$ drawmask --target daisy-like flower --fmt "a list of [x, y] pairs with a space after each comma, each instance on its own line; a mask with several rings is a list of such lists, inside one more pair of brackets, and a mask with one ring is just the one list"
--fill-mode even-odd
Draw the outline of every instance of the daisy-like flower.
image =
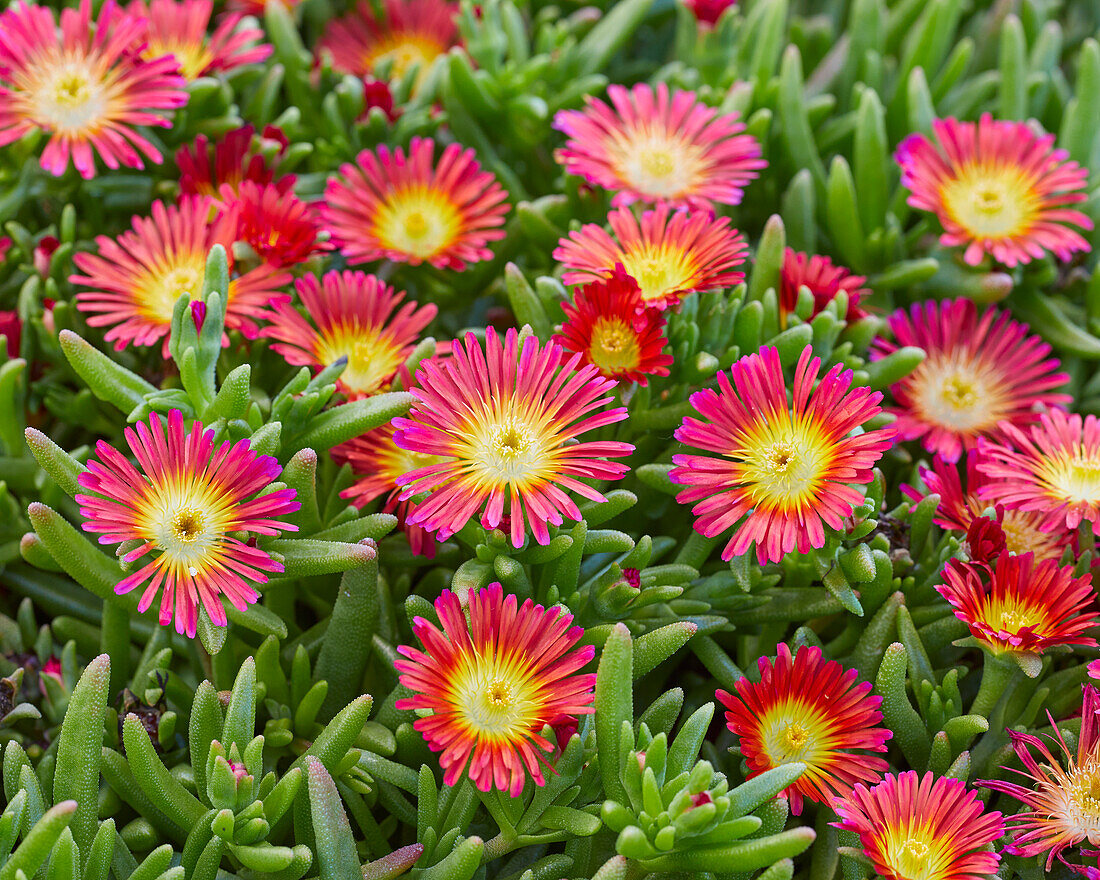
[[1002, 425], [1003, 442], [982, 440], [977, 468], [989, 480], [979, 491], [980, 497], [988, 502], [1023, 511], [1035, 511], [1043, 517], [1043, 528], [1052, 531], [1077, 528], [1083, 520], [1092, 523], [1094, 529], [1100, 534], [1100, 421], [1093, 415], [1082, 416], [1055, 409], [1040, 415], [1038, 423], [1022, 430], [1011, 424]]
[[143, 157], [158, 165], [163, 159], [156, 147], [136, 130], [137, 126], [171, 127], [164, 113], [187, 104], [188, 96], [175, 59], [169, 55], [145, 61], [137, 54], [146, 38], [147, 20], [122, 13], [114, 0], [107, 0], [93, 25], [90, 0], [82, 0], [78, 8], [61, 10], [59, 29], [50, 8], [19, 0], [0, 15], [0, 148], [38, 129], [50, 133], [40, 163], [47, 172], [60, 176], [71, 161], [82, 178], [91, 179], [95, 173], [95, 155], [109, 168], [144, 168]]
[[177, 632], [195, 636], [200, 602], [213, 623], [224, 627], [228, 621], [219, 597], [224, 596], [240, 611], [259, 598], [251, 582], [266, 583], [269, 573], [282, 572], [282, 566], [263, 551], [240, 540], [238, 533], [273, 536], [297, 527], [278, 518], [300, 509], [293, 489], [285, 488], [254, 497], [280, 477], [281, 467], [274, 457], [257, 455], [246, 440], [214, 446], [214, 430], [204, 430], [200, 422], [185, 432], [181, 412], [173, 409], [165, 426], [157, 413], [123, 432], [141, 470], [134, 467], [119, 451], [101, 440], [97, 444], [98, 461], [92, 459], [78, 481], [87, 494], [76, 495], [86, 532], [99, 535], [99, 544], [135, 543], [121, 558], [130, 564], [153, 552], [155, 557], [119, 582], [114, 590], [120, 595], [146, 584], [138, 608], [144, 612], [161, 592], [159, 619], [162, 626], [174, 621]]
[[850, 322], [864, 317], [867, 313], [859, 307], [859, 302], [871, 292], [862, 286], [867, 279], [862, 276], [852, 275], [846, 268], [834, 265], [828, 256], [811, 255], [786, 248], [780, 278], [779, 303], [781, 312], [785, 315], [794, 312], [801, 287], [806, 286], [814, 296], [814, 307], [812, 315], [817, 315], [843, 290], [847, 295], [849, 301], [845, 319]]
[[902, 184], [910, 190], [908, 205], [936, 213], [945, 231], [940, 240], [946, 246], [965, 246], [964, 260], [976, 266], [987, 253], [1007, 267], [1029, 262], [1049, 251], [1066, 261], [1077, 251], [1089, 251], [1090, 245], [1073, 227], [1090, 230], [1093, 224], [1086, 215], [1066, 206], [1086, 201], [1087, 170], [1068, 160], [1068, 151], [1053, 148], [1055, 135], [1038, 135], [1025, 123], [995, 120], [986, 113], [978, 123], [962, 122], [952, 118], [933, 121], [934, 140], [913, 133], [900, 144], [895, 158], [902, 168]]
[[[182, 195], [202, 195], [221, 200], [227, 186], [236, 197], [243, 182], [248, 180], [262, 187], [272, 183], [282, 192], [289, 192], [297, 179], [292, 175], [277, 175], [275, 167], [268, 164], [264, 157], [253, 151], [254, 128], [250, 124], [228, 132], [212, 146], [208, 138], [201, 134], [196, 137], [193, 148], [184, 145], [176, 154]], [[285, 148], [286, 140], [279, 128], [268, 126], [263, 133], [264, 138], [277, 141]]]
[[1050, 870], [1055, 858], [1062, 860], [1065, 849], [1082, 844], [1100, 845], [1100, 732], [1098, 728], [1100, 696], [1094, 686], [1086, 684], [1083, 688], [1083, 702], [1080, 733], [1075, 754], [1068, 746], [1053, 718], [1048, 716], [1065, 760], [1055, 757], [1042, 738], [1013, 730], [1008, 730], [1015, 751], [1025, 769], [1021, 774], [1031, 783], [1026, 785], [996, 780], [982, 780], [979, 785], [1015, 798], [1029, 809], [1007, 818], [1014, 839], [1004, 850], [1010, 854], [1031, 858], [1046, 853], [1046, 870]]
[[[231, 213], [219, 214], [212, 224], [210, 218], [215, 206], [211, 199], [189, 196], [175, 206], [154, 202], [151, 217], [134, 217], [132, 228], [114, 239], [97, 236], [98, 254], [78, 253], [73, 258], [76, 268], [85, 274], [70, 276], [72, 282], [88, 289], [77, 295], [77, 308], [88, 314], [89, 326], [110, 328], [104, 337], [120, 350], [129, 345], [148, 346], [168, 337], [175, 301], [184, 294], [197, 301], [202, 291], [207, 256], [214, 243], [225, 246], [232, 274], [232, 250], [237, 220]], [[279, 290], [292, 280], [289, 274], [263, 264], [235, 278], [231, 273], [225, 326], [255, 339], [264, 308], [271, 302], [290, 298]]]
[[736, 694], [719, 690], [716, 695], [726, 708], [727, 727], [739, 737], [741, 750], [750, 770], [750, 777], [789, 763], [802, 762], [808, 766], [802, 777], [784, 792], [794, 815], [801, 815], [804, 798], [826, 804], [849, 791], [856, 782], [876, 783], [888, 767], [886, 760], [867, 752], [885, 752], [891, 732], [881, 726], [880, 697], [871, 695], [871, 683], [858, 681], [858, 671], [845, 669], [836, 661], [825, 661], [818, 647], [802, 647], [793, 657], [787, 645], [779, 643], [777, 659], [759, 658], [760, 680], [757, 684], [744, 677], [736, 683]]
[[339, 494], [357, 508], [362, 508], [377, 498], [386, 496], [382, 511], [397, 516], [400, 526], [405, 533], [413, 553], [431, 558], [435, 556], [435, 543], [433, 533], [408, 522], [410, 512], [415, 510], [416, 500], [400, 500], [401, 488], [397, 483], [397, 478], [420, 468], [443, 462], [442, 457], [421, 453], [414, 453], [397, 446], [393, 439], [395, 428], [391, 425], [383, 425], [340, 445], [332, 450], [331, 454], [336, 463], [348, 463], [358, 480]]
[[655, 87], [640, 83], [629, 89], [618, 84], [607, 87], [611, 106], [589, 95], [584, 111], [560, 110], [553, 125], [567, 136], [567, 144], [554, 155], [567, 171], [616, 194], [611, 203], [616, 206], [638, 201], [709, 210], [715, 204], [740, 205], [745, 187], [767, 166], [756, 138], [745, 133], [737, 114], [721, 114], [697, 100], [694, 92], [669, 89], [664, 82]]
[[376, 153], [366, 149], [358, 155], [356, 164], [344, 163], [338, 175], [327, 182], [322, 212], [327, 227], [349, 263], [359, 264], [386, 258], [415, 265], [426, 262], [438, 268], [464, 269], [466, 264], [488, 259], [493, 255], [486, 245], [504, 237], [503, 225], [508, 209], [507, 194], [491, 173], [481, 169], [472, 151], [453, 143], [444, 149], [437, 163], [433, 162], [435, 145], [432, 139], [413, 137], [407, 154], [400, 148], [378, 147]]
[[722, 457], [675, 454], [672, 481], [688, 487], [677, 495], [678, 502], [694, 504], [695, 530], [712, 538], [732, 527], [737, 527], [721, 555], [724, 560], [746, 553], [755, 542], [759, 562], [777, 561], [795, 548], [802, 553], [825, 545], [825, 526], [838, 531], [864, 497], [853, 485], [871, 483], [873, 466], [892, 443], [893, 428], [879, 428], [852, 436], [854, 430], [880, 412], [881, 394], [864, 387], [852, 388], [853, 373], [838, 364], [830, 369], [815, 388], [821, 361], [807, 345], [798, 362], [793, 383], [793, 405], [788, 403], [788, 391], [777, 349], [770, 347], [742, 358], [718, 378], [719, 390], [705, 389], [694, 393], [689, 401], [704, 420], [687, 417], [674, 434], [680, 442]]
[[564, 348], [564, 358], [579, 352], [583, 362], [595, 365], [602, 375], [623, 382], [636, 382], [645, 386], [648, 375], [667, 376], [674, 357], [661, 353], [667, 342], [664, 334], [665, 318], [659, 311], [644, 308], [639, 288], [634, 279], [620, 270], [606, 281], [595, 281], [578, 288], [574, 293], [574, 301], [563, 305], [567, 320], [553, 340]]
[[207, 34], [213, 11], [213, 0], [152, 0], [147, 7], [145, 0], [132, 0], [128, 8], [129, 13], [148, 20], [147, 43], [141, 57], [150, 60], [166, 55], [174, 56], [185, 79], [191, 81], [208, 74], [262, 62], [271, 55], [273, 48], [267, 44], [256, 45], [263, 37], [263, 31], [252, 27], [238, 28], [243, 17], [239, 12], [222, 15], [212, 34]]
[[264, 336], [278, 340], [272, 347], [292, 365], [321, 368], [346, 357], [347, 365], [337, 383], [339, 390], [352, 399], [383, 392], [415, 347], [420, 334], [437, 314], [434, 303], [419, 307], [413, 300], [402, 304], [405, 294], [394, 290], [373, 275], [346, 270], [327, 272], [320, 281], [311, 274], [297, 280], [295, 286], [309, 320], [287, 302], [276, 303], [272, 310], [271, 323], [263, 332]]
[[971, 880], [995, 874], [1001, 858], [991, 850], [991, 844], [1004, 834], [1004, 823], [1000, 812], [986, 812], [981, 801], [960, 780], [909, 771], [896, 775], [887, 775], [882, 782], [869, 789], [857, 783], [850, 795], [832, 802], [840, 820], [835, 827], [855, 832], [859, 837], [864, 854], [871, 860], [878, 875], [889, 880]]
[[[957, 465], [937, 456], [933, 460], [931, 468], [920, 467], [920, 477], [927, 489], [927, 493], [908, 485], [901, 485], [901, 492], [913, 501], [918, 502], [927, 494], [938, 494], [940, 498], [934, 523], [945, 529], [967, 533], [975, 521], [984, 515], [991, 504], [980, 497], [981, 489], [989, 483], [978, 467], [979, 455], [975, 449], [967, 454], [964, 486]], [[1003, 531], [1009, 552], [1020, 554], [1034, 551], [1037, 560], [1060, 558], [1072, 535], [1068, 530], [1043, 531], [1044, 518], [1036, 512], [1008, 509], [998, 504], [994, 511], [997, 523]]]
[[607, 218], [614, 237], [599, 225], [589, 224], [561, 239], [552, 256], [567, 268], [562, 280], [568, 284], [580, 284], [610, 277], [619, 265], [638, 282], [645, 307], [662, 308], [674, 305], [689, 293], [740, 284], [745, 278], [744, 272], [733, 271], [746, 260], [748, 249], [742, 235], [731, 227], [729, 218], [714, 218], [707, 212], [671, 211], [666, 205], [643, 213], [640, 221], [626, 208], [613, 209]]
[[963, 298], [952, 301], [916, 303], [907, 311], [900, 308], [887, 321], [896, 343], [876, 338], [872, 348], [872, 359], [882, 358], [900, 346], [916, 346], [927, 352], [924, 361], [911, 373], [891, 387], [899, 437], [904, 440], [920, 439], [925, 449], [955, 462], [965, 451], [976, 447], [979, 437], [999, 437], [1008, 426], [1029, 424], [1037, 419], [1039, 409], [1063, 406], [1073, 398], [1055, 391], [1069, 380], [1068, 374], [1058, 371], [1061, 362], [1050, 356], [1051, 346], [1038, 335], [1028, 335], [1028, 326], [1012, 320], [1009, 313], [990, 307], [980, 314], [971, 300]]
[[361, 0], [352, 12], [329, 22], [317, 48], [318, 55], [329, 55], [334, 70], [358, 76], [374, 74], [382, 63], [390, 63], [390, 79], [401, 79], [415, 64], [420, 78], [435, 59], [449, 50], [457, 41], [457, 30], [455, 22], [456, 6], [443, 0], [385, 0], [385, 21], [378, 21], [369, 2]]
[[[577, 674], [594, 656], [593, 646], [575, 647], [583, 634], [582, 627], [572, 625], [572, 615], [535, 604], [529, 599], [519, 605], [515, 595], [505, 595], [497, 582], [477, 592], [470, 592], [465, 603], [448, 589], [434, 603], [443, 630], [421, 617], [414, 618], [413, 629], [424, 650], [399, 645], [400, 658], [395, 664], [401, 683], [416, 695], [396, 701], [398, 709], [429, 710], [433, 713], [414, 722], [432, 750], [439, 753], [445, 784], [453, 786], [464, 773], [481, 791], [500, 790], [518, 798], [528, 777], [538, 786], [545, 785], [543, 767], [555, 744], [541, 734], [544, 728], [592, 711], [595, 674]], [[468, 606], [469, 623], [462, 606]]]
[[952, 606], [956, 617], [967, 624], [973, 637], [995, 653], [1041, 654], [1047, 648], [1063, 645], [1097, 645], [1096, 640], [1082, 634], [1098, 622], [1098, 615], [1092, 607], [1094, 594], [1090, 574], [1073, 578], [1073, 566], [1060, 567], [1054, 558], [1036, 562], [1033, 552], [1019, 555], [1002, 552], [979, 562], [964, 562], [956, 558], [949, 561], [943, 572], [944, 583], [935, 588]]
[[396, 444], [409, 451], [442, 456], [443, 463], [418, 469], [398, 478], [404, 501], [427, 492], [407, 521], [437, 531], [443, 541], [481, 511], [480, 523], [487, 529], [496, 529], [508, 514], [511, 539], [516, 549], [522, 546], [528, 528], [540, 545], [550, 542], [548, 525], [561, 525], [564, 518], [580, 520], [580, 512], [567, 490], [598, 502], [605, 498], [582, 479], [608, 480], [621, 478], [629, 466], [605, 460], [630, 455], [633, 445], [615, 441], [575, 441], [582, 434], [626, 419], [626, 408], [603, 409], [616, 382], [601, 376], [594, 365], [580, 365], [580, 354], [562, 363], [562, 348], [555, 343], [541, 344], [533, 335], [525, 339], [521, 350], [517, 330], [507, 330], [503, 343], [494, 329], [487, 329], [484, 349], [474, 334], [468, 334], [464, 343], [454, 342], [450, 359], [423, 362], [411, 392], [417, 399], [407, 418], [394, 419]]
[[236, 239], [247, 243], [264, 262], [274, 267], [288, 267], [304, 262], [314, 255], [331, 249], [330, 243], [318, 239], [321, 232], [319, 219], [314, 207], [303, 202], [290, 192], [275, 184], [260, 185], [252, 181], [244, 180], [235, 195], [230, 184], [222, 185], [222, 200], [224, 204], [232, 204], [238, 221]]

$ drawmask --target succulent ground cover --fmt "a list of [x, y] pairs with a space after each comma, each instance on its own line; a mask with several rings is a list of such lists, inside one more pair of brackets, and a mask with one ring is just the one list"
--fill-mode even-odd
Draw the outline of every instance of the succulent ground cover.
[[535, 0], [13, 0], [0, 15], [0, 880], [673, 880], [948, 880], [1100, 877], [1100, 615], [1093, 578], [1100, 527], [1100, 188], [1100, 7], [1087, 0]]

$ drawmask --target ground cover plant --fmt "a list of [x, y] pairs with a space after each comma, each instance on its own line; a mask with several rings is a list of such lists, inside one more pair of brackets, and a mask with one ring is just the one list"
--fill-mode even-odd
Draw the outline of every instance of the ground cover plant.
[[1100, 525], [1100, 41], [1100, 6], [1088, 0], [317, 0], [13, 0], [0, 14], [0, 880], [636, 880], [1100, 878], [1100, 619], [1093, 576]]

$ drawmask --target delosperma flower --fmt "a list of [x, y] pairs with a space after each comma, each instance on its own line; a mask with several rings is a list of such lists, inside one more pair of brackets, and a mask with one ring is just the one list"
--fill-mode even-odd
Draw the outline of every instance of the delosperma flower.
[[121, 557], [126, 563], [139, 563], [148, 553], [154, 556], [120, 581], [114, 590], [120, 595], [144, 585], [139, 610], [145, 611], [160, 593], [160, 624], [174, 623], [177, 631], [195, 637], [200, 604], [215, 625], [226, 626], [227, 620], [221, 596], [241, 611], [259, 598], [253, 584], [266, 582], [269, 574], [284, 570], [269, 554], [241, 540], [242, 534], [275, 535], [297, 527], [278, 518], [300, 509], [293, 489], [283, 488], [256, 496], [278, 478], [282, 468], [273, 457], [254, 453], [247, 440], [214, 444], [214, 432], [197, 423], [186, 431], [180, 410], [171, 410], [166, 425], [158, 414], [125, 430], [126, 440], [140, 467], [136, 468], [118, 450], [101, 440], [95, 447], [100, 460], [91, 460], [78, 480], [85, 493], [76, 495], [87, 532], [99, 535], [100, 544], [138, 543]]
[[1008, 853], [1028, 858], [1046, 855], [1045, 866], [1049, 872], [1056, 857], [1063, 861], [1066, 849], [1086, 843], [1095, 846], [1100, 845], [1100, 732], [1098, 728], [1100, 696], [1094, 686], [1087, 684], [1083, 686], [1083, 701], [1080, 730], [1075, 750], [1070, 748], [1053, 718], [1049, 718], [1054, 740], [1063, 754], [1055, 756], [1042, 737], [1010, 729], [1006, 732], [1025, 771], [1014, 771], [1024, 777], [1026, 784], [999, 780], [981, 780], [981, 786], [1008, 795], [1029, 809], [1007, 818], [1013, 841], [1004, 849]]
[[444, 148], [438, 160], [434, 161], [435, 143], [430, 139], [414, 137], [407, 152], [399, 147], [391, 151], [387, 146], [361, 152], [355, 162], [342, 165], [339, 176], [329, 179], [321, 209], [324, 222], [349, 263], [361, 264], [386, 258], [415, 265], [426, 263], [439, 268], [463, 269], [467, 265], [493, 256], [487, 245], [504, 237], [503, 225], [508, 209], [506, 193], [492, 174], [481, 169], [471, 150], [452, 144]]
[[220, 17], [212, 34], [207, 33], [213, 13], [213, 0], [148, 0], [133, 0], [127, 9], [131, 14], [148, 20], [147, 43], [142, 55], [147, 61], [169, 54], [175, 58], [185, 79], [191, 81], [208, 74], [264, 61], [274, 51], [270, 45], [256, 43], [263, 38], [263, 31], [256, 28], [240, 27], [241, 13], [229, 13]]
[[[920, 476], [929, 494], [939, 494], [939, 504], [933, 522], [943, 528], [965, 534], [977, 518], [982, 517], [993, 505], [981, 498], [981, 489], [990, 482], [978, 468], [979, 454], [975, 449], [967, 454], [965, 465], [965, 486], [957, 465], [938, 456], [933, 459], [931, 468], [920, 467]], [[999, 505], [993, 510], [998, 524], [1004, 533], [1008, 551], [1019, 554], [1033, 552], [1036, 560], [1060, 559], [1073, 534], [1067, 530], [1044, 531], [1044, 517], [1036, 512], [1005, 508]], [[901, 490], [904, 495], [914, 501], [920, 501], [925, 495], [916, 488], [902, 484]]]
[[1056, 409], [1040, 415], [1038, 423], [1022, 429], [1010, 424], [1001, 424], [1003, 442], [982, 441], [977, 468], [988, 481], [979, 491], [979, 496], [991, 504], [1001, 504], [1010, 509], [1035, 512], [1042, 515], [1046, 530], [1076, 529], [1082, 521], [1090, 522], [1094, 530], [1100, 532], [1100, 421], [1093, 415], [1081, 416]]
[[760, 143], [745, 131], [736, 114], [722, 114], [697, 100], [694, 92], [669, 89], [664, 82], [655, 87], [640, 82], [631, 89], [616, 84], [608, 87], [609, 104], [588, 95], [583, 111], [563, 110], [556, 115], [553, 125], [569, 139], [555, 155], [566, 171], [614, 193], [612, 204], [618, 206], [638, 201], [709, 210], [714, 204], [740, 205], [745, 188], [767, 164], [761, 157]]
[[147, 37], [147, 20], [123, 13], [114, 0], [107, 0], [93, 22], [91, 0], [82, 0], [77, 8], [62, 9], [59, 26], [50, 8], [18, 0], [0, 15], [0, 148], [38, 129], [49, 134], [41, 159], [41, 166], [52, 175], [62, 176], [70, 162], [84, 179], [95, 176], [96, 158], [108, 168], [143, 168], [145, 159], [158, 165], [163, 157], [155, 145], [137, 130], [142, 126], [170, 127], [169, 112], [185, 105], [189, 99], [174, 56], [165, 55], [145, 61], [138, 53]]
[[[228, 132], [219, 140], [212, 144], [205, 135], [198, 135], [193, 145], [181, 147], [175, 157], [179, 172], [179, 182], [181, 195], [202, 195], [217, 199], [222, 199], [226, 186], [236, 195], [244, 181], [250, 181], [262, 187], [272, 183], [282, 192], [289, 191], [296, 181], [294, 175], [277, 175], [275, 165], [269, 165], [265, 158], [253, 150], [253, 139], [256, 133], [252, 125], [246, 125]], [[279, 130], [270, 127], [264, 131], [264, 138], [282, 136]]]
[[609, 280], [592, 282], [575, 289], [573, 303], [562, 304], [567, 319], [553, 341], [561, 345], [566, 359], [576, 352], [581, 354], [583, 362], [595, 365], [602, 375], [623, 382], [637, 382], [645, 386], [648, 375], [667, 376], [673, 359], [671, 355], [661, 353], [667, 342], [664, 333], [665, 319], [659, 311], [645, 308], [636, 281], [619, 270]]
[[1063, 260], [1091, 247], [1074, 227], [1091, 231], [1093, 223], [1084, 213], [1067, 207], [1086, 200], [1087, 170], [1068, 160], [1068, 152], [1054, 148], [1055, 135], [1038, 135], [1025, 123], [995, 120], [988, 113], [977, 122], [963, 122], [952, 118], [933, 120], [933, 140], [919, 134], [911, 135], [900, 144], [896, 157], [902, 171], [902, 185], [910, 189], [909, 205], [935, 213], [944, 229], [941, 241], [948, 246], [963, 246], [965, 262], [976, 266], [986, 254], [1009, 267], [1043, 257], [1048, 251]]
[[[232, 267], [232, 247], [238, 223], [232, 213], [215, 214], [215, 204], [207, 198], [186, 197], [177, 206], [154, 202], [151, 217], [134, 217], [132, 228], [113, 239], [103, 236], [97, 237], [98, 254], [78, 253], [72, 259], [81, 273], [69, 279], [86, 290], [76, 296], [78, 309], [86, 313], [89, 326], [109, 328], [105, 338], [120, 350], [128, 345], [147, 346], [167, 338], [176, 301], [183, 294], [196, 301], [201, 295], [208, 253], [214, 244], [224, 245]], [[290, 298], [280, 290], [291, 281], [289, 274], [262, 264], [229, 281], [226, 326], [255, 339], [266, 305]]]
[[221, 193], [222, 203], [231, 207], [237, 221], [236, 240], [247, 244], [265, 264], [279, 268], [294, 266], [332, 248], [328, 242], [320, 239], [321, 230], [317, 209], [299, 199], [285, 188], [275, 184], [260, 185], [252, 181], [243, 180], [235, 193], [231, 185], [225, 183]]
[[716, 218], [705, 212], [672, 211], [664, 205], [654, 210], [643, 212], [639, 220], [629, 208], [613, 209], [607, 218], [613, 235], [596, 224], [587, 224], [560, 241], [552, 256], [567, 268], [562, 280], [568, 284], [582, 284], [608, 277], [620, 266], [638, 283], [644, 306], [658, 309], [675, 305], [688, 293], [738, 285], [746, 276], [735, 269], [747, 259], [748, 248], [741, 234], [731, 227], [729, 218]]
[[410, 389], [416, 400], [407, 418], [394, 418], [396, 444], [410, 451], [443, 457], [444, 461], [398, 477], [403, 500], [423, 495], [407, 522], [437, 531], [444, 540], [476, 516], [487, 530], [500, 527], [507, 512], [511, 541], [519, 549], [529, 530], [540, 545], [550, 542], [549, 526], [580, 519], [580, 512], [568, 491], [599, 502], [605, 497], [582, 479], [612, 480], [624, 476], [628, 465], [606, 460], [630, 455], [634, 446], [625, 442], [580, 440], [582, 434], [626, 419], [626, 408], [606, 408], [616, 381], [602, 377], [594, 365], [581, 366], [579, 354], [562, 363], [562, 347], [527, 337], [521, 348], [516, 330], [508, 330], [503, 340], [491, 327], [486, 332], [484, 348], [473, 334], [453, 344], [450, 359], [424, 362], [416, 372], [416, 385]]
[[900, 440], [919, 439], [927, 450], [954, 462], [967, 450], [975, 448], [980, 437], [1001, 437], [1007, 425], [1024, 426], [1036, 420], [1043, 409], [1060, 407], [1072, 399], [1058, 390], [1068, 381], [1068, 374], [1059, 371], [1060, 361], [1051, 356], [1051, 346], [1005, 312], [991, 307], [980, 313], [972, 301], [965, 298], [940, 302], [915, 303], [909, 310], [899, 310], [888, 318], [888, 327], [895, 341], [875, 340], [871, 358], [880, 358], [903, 346], [921, 347], [927, 355], [914, 371], [890, 387]]
[[348, 270], [327, 272], [320, 281], [311, 274], [296, 280], [296, 291], [306, 311], [305, 317], [289, 302], [276, 303], [269, 325], [262, 335], [277, 340], [271, 347], [295, 366], [305, 365], [320, 368], [346, 357], [347, 365], [337, 382], [338, 388], [350, 398], [369, 396], [384, 390], [411, 353], [421, 333], [438, 312], [435, 305], [418, 306], [416, 302], [403, 302], [404, 296], [374, 276]]
[[872, 861], [876, 874], [889, 880], [972, 880], [994, 874], [1001, 859], [990, 846], [1004, 834], [1004, 823], [1000, 812], [986, 812], [982, 802], [958, 779], [908, 771], [896, 775], [890, 774], [871, 789], [858, 783], [849, 795], [835, 800], [832, 805], [840, 820], [835, 826], [856, 833], [865, 856]]
[[851, 274], [846, 268], [834, 265], [829, 257], [807, 254], [786, 248], [781, 269], [779, 293], [779, 306], [783, 314], [793, 313], [797, 305], [799, 293], [802, 287], [808, 288], [815, 299], [811, 317], [817, 314], [842, 291], [847, 295], [848, 306], [845, 317], [847, 321], [855, 321], [867, 314], [859, 305], [871, 292], [862, 286], [866, 281], [865, 277]]
[[820, 361], [807, 345], [795, 369], [792, 406], [777, 349], [766, 347], [737, 361], [728, 373], [718, 375], [718, 390], [706, 389], [693, 393], [690, 402], [702, 418], [686, 417], [674, 436], [683, 444], [721, 457], [674, 454], [671, 481], [686, 487], [676, 497], [681, 504], [692, 504], [696, 531], [713, 538], [732, 528], [734, 532], [721, 555], [724, 560], [744, 554], [755, 544], [759, 562], [778, 561], [792, 549], [804, 553], [824, 545], [826, 527], [838, 531], [864, 496], [854, 486], [872, 481], [872, 467], [893, 442], [893, 428], [879, 428], [856, 434], [852, 433], [880, 411], [881, 394], [866, 388], [852, 388], [853, 374], [836, 364], [819, 381]]
[[727, 726], [739, 739], [741, 752], [750, 768], [750, 777], [795, 761], [808, 765], [800, 779], [785, 791], [794, 815], [802, 814], [803, 798], [827, 804], [857, 782], [876, 783], [888, 766], [885, 759], [874, 754], [886, 751], [891, 732], [881, 726], [880, 697], [871, 695], [871, 683], [858, 681], [858, 671], [845, 669], [839, 662], [824, 660], [818, 647], [803, 647], [793, 655], [785, 643], [779, 643], [777, 659], [759, 658], [760, 682], [740, 678], [733, 693], [719, 690], [716, 696], [727, 709]]
[[395, 664], [401, 683], [415, 694], [397, 701], [396, 708], [430, 711], [413, 723], [434, 751], [439, 752], [445, 785], [453, 785], [466, 774], [481, 792], [496, 789], [518, 798], [528, 777], [538, 786], [545, 785], [544, 764], [555, 743], [541, 735], [544, 726], [591, 712], [596, 674], [579, 674], [595, 654], [593, 646], [575, 647], [584, 630], [572, 624], [573, 616], [504, 594], [498, 582], [470, 594], [464, 600], [448, 589], [434, 602], [441, 629], [419, 616], [413, 622], [414, 632], [424, 650], [399, 645], [401, 657]]
[[418, 77], [422, 77], [435, 59], [446, 52], [457, 40], [456, 16], [457, 6], [444, 0], [387, 0], [384, 4], [385, 18], [379, 21], [370, 3], [361, 0], [347, 15], [330, 21], [317, 47], [318, 56], [329, 56], [334, 70], [359, 76], [373, 75], [383, 63], [388, 63], [390, 79], [401, 79], [414, 65], [418, 65]]

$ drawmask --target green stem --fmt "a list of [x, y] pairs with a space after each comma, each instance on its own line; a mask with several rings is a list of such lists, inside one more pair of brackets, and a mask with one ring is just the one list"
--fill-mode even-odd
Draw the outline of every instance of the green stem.
[[116, 695], [128, 684], [130, 672], [130, 651], [131, 633], [129, 612], [118, 603], [107, 599], [103, 605], [100, 639], [101, 652], [107, 654], [111, 659], [111, 667], [109, 691], [110, 695]]
[[1010, 662], [987, 652], [984, 662], [981, 683], [970, 709], [971, 714], [988, 717], [1005, 693], [1006, 687], [1016, 669]]
[[482, 856], [483, 864], [486, 864], [511, 852], [515, 847], [517, 840], [516, 835], [502, 831], [497, 835], [485, 843]]

